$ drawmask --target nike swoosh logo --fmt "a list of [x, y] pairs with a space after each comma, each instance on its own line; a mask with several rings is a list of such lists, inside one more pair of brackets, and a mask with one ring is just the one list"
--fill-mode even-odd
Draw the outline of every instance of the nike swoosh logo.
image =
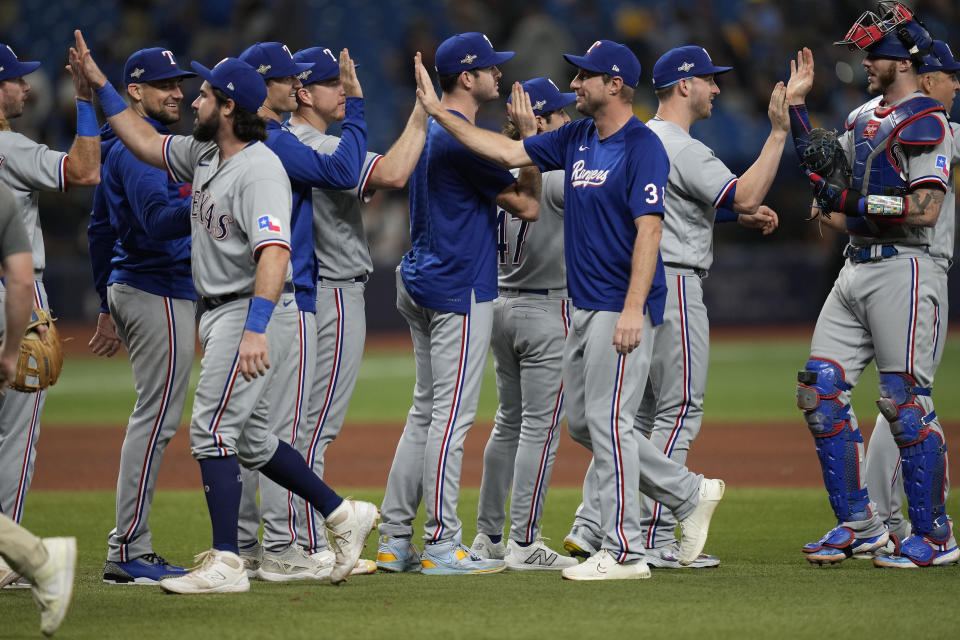
[[292, 302], [293, 301], [286, 301], [288, 302], [284, 302], [283, 305], [285, 307], [289, 306]]
[[579, 151], [583, 151], [588, 149], [590, 148], [589, 146], [585, 146], [581, 145], [580, 147], [579, 145]]

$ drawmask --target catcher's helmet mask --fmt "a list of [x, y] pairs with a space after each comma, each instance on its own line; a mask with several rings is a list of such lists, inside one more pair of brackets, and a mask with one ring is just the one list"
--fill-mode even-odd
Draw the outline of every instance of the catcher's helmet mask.
[[[922, 64], [924, 55], [931, 53], [933, 43], [928, 31], [923, 24], [908, 7], [899, 2], [880, 1], [877, 6], [877, 11], [882, 18], [872, 11], [865, 11], [848, 31], [844, 39], [833, 44], [840, 46], [846, 46], [851, 50], [864, 50], [875, 57], [880, 58], [900, 59], [909, 58], [918, 64]], [[895, 35], [895, 40], [886, 36]]]

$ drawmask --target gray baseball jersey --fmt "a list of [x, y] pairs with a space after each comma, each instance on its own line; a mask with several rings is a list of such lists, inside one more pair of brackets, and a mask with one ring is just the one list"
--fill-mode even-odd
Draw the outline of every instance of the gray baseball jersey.
[[[354, 189], [347, 191], [332, 191], [313, 189], [312, 195], [314, 215], [314, 235], [316, 255], [319, 262], [319, 276], [335, 280], [345, 280], [372, 273], [373, 267], [364, 231], [360, 207], [361, 201], [368, 196], [366, 189], [369, 178], [382, 155], [371, 152], [367, 152], [359, 183]], [[328, 135], [307, 124], [286, 126], [302, 142], [320, 152], [332, 154], [340, 142], [340, 137]]]
[[[275, 245], [290, 247], [290, 219], [292, 200], [290, 182], [278, 157], [261, 142], [253, 142], [221, 164], [219, 151], [214, 143], [197, 142], [192, 136], [167, 136], [164, 140], [164, 162], [172, 177], [179, 182], [192, 182], [193, 196], [191, 212], [192, 224], [192, 247], [191, 266], [197, 293], [205, 297], [218, 297], [237, 294], [248, 297], [253, 295], [256, 272], [256, 254], [265, 247]], [[288, 263], [285, 281], [291, 282], [292, 272]]]
[[564, 171], [557, 170], [542, 174], [542, 192], [539, 221], [522, 221], [499, 209], [499, 296], [494, 303], [491, 347], [494, 355], [499, 404], [493, 429], [484, 450], [483, 473], [479, 499], [477, 530], [488, 535], [502, 535], [505, 523], [505, 505], [510, 496], [511, 539], [527, 545], [538, 539], [543, 506], [556, 454], [563, 416], [562, 354], [570, 320], [570, 303], [567, 298], [563, 246], [563, 207]]
[[664, 202], [665, 212], [660, 250], [664, 264], [696, 269], [709, 270], [713, 260], [713, 229], [717, 208], [737, 182], [737, 178], [709, 148], [677, 124], [655, 118], [646, 124], [662, 141], [670, 161], [670, 169]]
[[45, 253], [38, 212], [38, 191], [62, 191], [66, 189], [65, 166], [68, 154], [51, 150], [45, 145], [39, 144], [20, 134], [10, 131], [0, 131], [0, 179], [8, 185], [12, 190], [30, 239], [33, 253], [33, 262], [35, 271], [42, 271], [45, 267]]
[[31, 246], [19, 214], [20, 212], [12, 191], [4, 183], [0, 182], [0, 261], [13, 254], [31, 251]]
[[[61, 191], [66, 188], [65, 167], [67, 154], [49, 149], [16, 132], [2, 131], [0, 135], [0, 180], [10, 187], [30, 242], [36, 282], [34, 286], [34, 307], [49, 308], [44, 286], [40, 278], [45, 265], [45, 254], [38, 214], [38, 191]], [[25, 393], [7, 388], [4, 396], [0, 397], [0, 509], [15, 521], [20, 523], [25, 498], [32, 481], [39, 430], [39, 423], [47, 392]], [[5, 299], [5, 290], [0, 283], [0, 298]]]

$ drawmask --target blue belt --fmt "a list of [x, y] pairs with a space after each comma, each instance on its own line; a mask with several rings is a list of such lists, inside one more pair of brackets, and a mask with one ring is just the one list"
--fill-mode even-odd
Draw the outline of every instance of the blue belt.
[[[253, 294], [245, 293], [231, 293], [220, 296], [209, 297], [201, 296], [201, 301], [207, 310], [212, 310], [233, 301], [243, 298], [250, 298]], [[295, 288], [292, 283], [288, 282], [284, 284], [283, 293], [295, 293]]]
[[881, 260], [896, 256], [899, 252], [894, 246], [888, 245], [875, 245], [867, 247], [856, 247], [849, 245], [845, 248], [844, 255], [855, 263], [861, 263]]

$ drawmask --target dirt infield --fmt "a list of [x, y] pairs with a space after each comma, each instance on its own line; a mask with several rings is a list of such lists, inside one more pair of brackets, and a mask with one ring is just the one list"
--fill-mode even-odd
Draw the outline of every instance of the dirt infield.
[[[809, 434], [803, 424], [747, 425], [707, 423], [703, 427], [689, 460], [690, 468], [711, 477], [722, 477], [731, 486], [756, 487], [822, 487], [822, 480]], [[123, 431], [116, 428], [46, 427], [42, 428], [33, 488], [39, 490], [110, 490], [115, 488]], [[384, 487], [402, 425], [348, 425], [327, 453], [326, 477], [333, 487]], [[188, 430], [184, 425], [171, 441], [162, 464], [158, 485], [168, 489], [200, 487], [199, 467], [189, 454]], [[580, 486], [589, 458], [588, 452], [563, 433], [552, 480], [555, 486]], [[482, 454], [491, 426], [476, 424], [466, 439], [462, 485], [479, 487], [482, 468]], [[948, 425], [947, 440], [960, 438], [960, 425]]]

